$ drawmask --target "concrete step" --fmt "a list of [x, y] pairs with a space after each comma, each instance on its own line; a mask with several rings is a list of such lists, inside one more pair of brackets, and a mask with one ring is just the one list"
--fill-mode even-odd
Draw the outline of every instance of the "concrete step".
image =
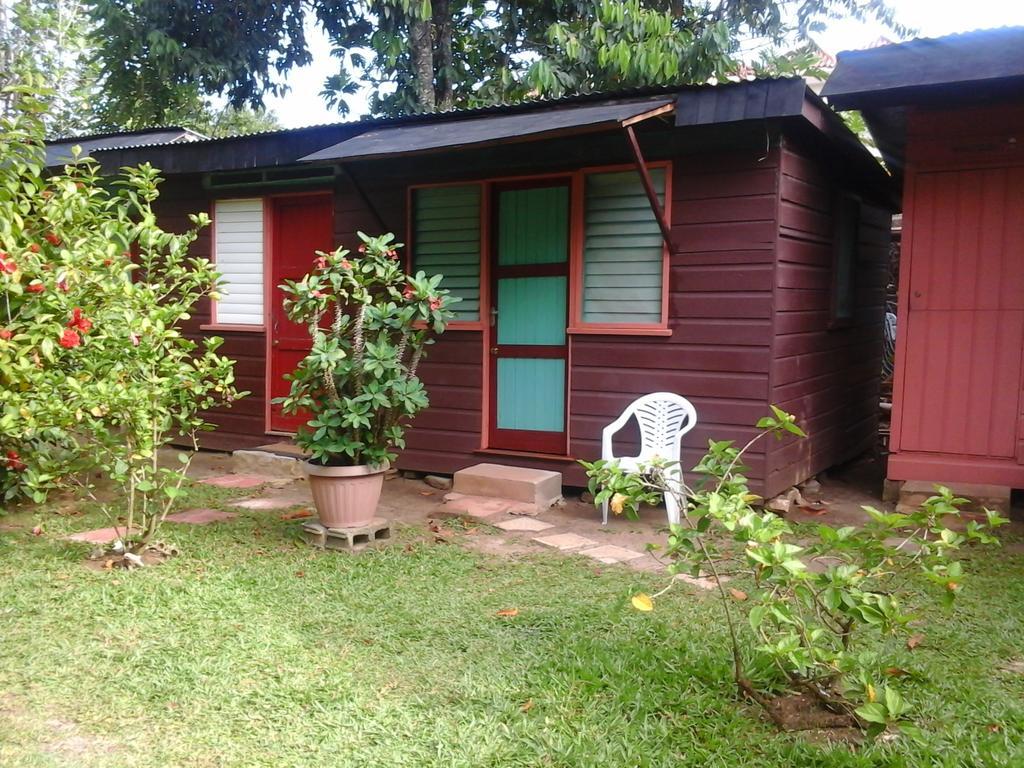
[[453, 491], [462, 495], [502, 498], [535, 505], [539, 510], [546, 509], [561, 498], [562, 482], [562, 474], [557, 472], [487, 463], [483, 463], [455, 472]]
[[[986, 508], [1006, 515], [1010, 509], [1010, 488], [1006, 486], [962, 483], [942, 483], [957, 496], [968, 499], [970, 503], [963, 508], [964, 511], [979, 512]], [[905, 481], [900, 489], [897, 507], [898, 512], [908, 512], [919, 507], [926, 499], [936, 494], [935, 483], [923, 481]]]
[[232, 468], [237, 473], [253, 474], [274, 477], [299, 478], [304, 477], [303, 465], [304, 455], [294, 444], [280, 443], [247, 450], [237, 450], [232, 453]]

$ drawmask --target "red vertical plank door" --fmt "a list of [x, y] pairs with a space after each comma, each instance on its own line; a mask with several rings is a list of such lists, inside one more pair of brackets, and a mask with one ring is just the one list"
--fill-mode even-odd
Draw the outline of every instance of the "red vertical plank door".
[[1024, 167], [918, 173], [911, 212], [914, 218], [908, 314], [904, 322], [907, 338], [899, 450], [1003, 459], [1017, 457], [1024, 327]]
[[[298, 280], [311, 271], [317, 251], [330, 251], [333, 246], [333, 202], [330, 196], [303, 196], [275, 198], [272, 203], [271, 277], [272, 281], [270, 318], [271, 350], [271, 364], [269, 388], [270, 398], [277, 398], [288, 394], [291, 385], [283, 377], [292, 372], [309, 350], [310, 341], [307, 329], [288, 320], [282, 306], [285, 297], [279, 286], [286, 280]], [[283, 414], [280, 405], [271, 403], [269, 431], [291, 433], [306, 422], [307, 417]]]

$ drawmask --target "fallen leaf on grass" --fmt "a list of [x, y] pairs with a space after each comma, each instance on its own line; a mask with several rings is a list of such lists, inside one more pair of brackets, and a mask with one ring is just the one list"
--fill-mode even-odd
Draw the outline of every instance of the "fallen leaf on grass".
[[280, 520], [292, 520], [313, 517], [314, 513], [308, 509], [305, 509], [282, 514]]
[[531, 699], [525, 702], [520, 708], [523, 713], [529, 712], [533, 708], [534, 704], [533, 700]]
[[653, 611], [654, 607], [653, 601], [651, 597], [644, 593], [638, 593], [631, 598], [631, 602], [634, 608], [639, 611], [646, 612]]
[[501, 617], [513, 617], [517, 616], [519, 612], [519, 608], [509, 608], [497, 611], [496, 616]]
[[991, 723], [986, 726], [987, 730], [991, 733], [999, 733], [1002, 729], [1001, 724], [995, 723]]
[[885, 674], [890, 677], [900, 678], [906, 676], [910, 674], [907, 670], [897, 667], [890, 667], [885, 670]]
[[44, 531], [43, 526], [37, 525], [32, 528], [31, 532], [33, 536], [41, 536]]
[[730, 593], [734, 600], [740, 602], [745, 601], [749, 598], [746, 593], [738, 589], [730, 588]]
[[924, 639], [924, 635], [920, 634], [915, 634], [908, 639], [906, 643], [906, 647], [911, 650], [919, 646]]
[[301, 570], [295, 572], [295, 576], [301, 578], [305, 577], [305, 571]]

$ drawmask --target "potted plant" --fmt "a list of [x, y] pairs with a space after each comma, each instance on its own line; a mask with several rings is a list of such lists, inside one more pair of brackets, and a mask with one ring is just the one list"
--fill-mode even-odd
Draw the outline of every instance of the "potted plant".
[[307, 327], [313, 345], [292, 375], [290, 395], [278, 399], [285, 413], [311, 416], [295, 437], [298, 445], [310, 454], [306, 467], [320, 522], [329, 528], [349, 528], [370, 524], [375, 514], [386, 470], [395, 457], [394, 450], [404, 448], [404, 431], [411, 417], [428, 406], [427, 394], [416, 370], [434, 336], [443, 332], [450, 317], [448, 292], [437, 288], [442, 276], [408, 275], [403, 271], [392, 233], [372, 238], [362, 233], [358, 257], [343, 249], [316, 255], [313, 271], [298, 281], [287, 281], [281, 287], [287, 296], [284, 305], [288, 318]]

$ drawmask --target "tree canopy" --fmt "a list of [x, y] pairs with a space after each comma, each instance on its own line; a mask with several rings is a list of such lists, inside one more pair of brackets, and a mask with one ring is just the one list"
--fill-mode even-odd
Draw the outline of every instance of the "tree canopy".
[[741, 41], [758, 40], [768, 45], [802, 44], [812, 30], [830, 17], [852, 16], [879, 20], [897, 33], [902, 32], [885, 0], [495, 0], [235, 0], [229, 3], [189, 0], [88, 0], [96, 27], [98, 59], [107, 96], [135, 115], [163, 104], [175, 105], [194, 87], [204, 94], [224, 94], [233, 106], [261, 107], [265, 95], [282, 93], [284, 74], [312, 61], [305, 30], [310, 22], [323, 28], [331, 40], [339, 71], [325, 82], [323, 96], [342, 113], [348, 112], [350, 95], [362, 84], [370, 86], [372, 113], [398, 114], [517, 101], [532, 95], [557, 95], [632, 86], [704, 81], [738, 70]]

